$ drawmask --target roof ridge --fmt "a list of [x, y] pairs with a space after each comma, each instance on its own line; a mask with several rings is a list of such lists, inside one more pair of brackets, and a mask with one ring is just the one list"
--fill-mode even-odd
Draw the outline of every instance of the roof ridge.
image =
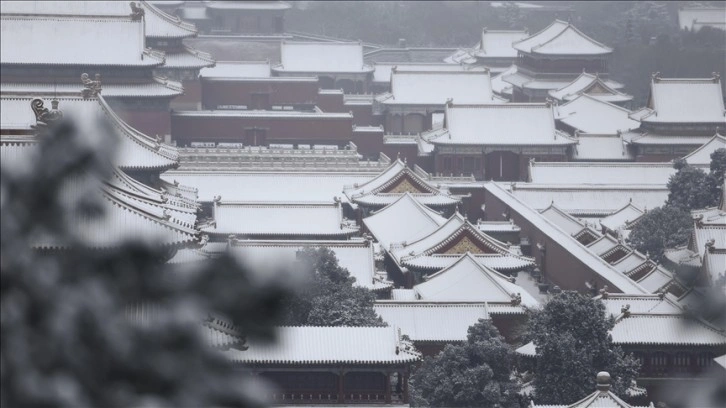
[[178, 27], [191, 32], [191, 36], [198, 35], [198, 30], [195, 24], [185, 21], [181, 19], [177, 16], [173, 16], [163, 11], [155, 6], [150, 2], [145, 0], [141, 0], [141, 4], [150, 11], [159, 17], [168, 22], [173, 24]]

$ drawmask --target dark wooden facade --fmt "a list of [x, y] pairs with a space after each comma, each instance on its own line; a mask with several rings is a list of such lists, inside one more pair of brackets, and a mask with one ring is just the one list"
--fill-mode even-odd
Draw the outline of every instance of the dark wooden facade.
[[314, 365], [306, 366], [282, 365], [245, 367], [244, 370], [270, 381], [278, 387], [269, 396], [275, 404], [393, 404], [407, 404], [409, 399], [408, 381], [410, 370], [409, 365], [387, 365], [357, 366], [353, 365], [337, 366]]
[[171, 124], [173, 139], [182, 147], [194, 142], [234, 142], [254, 146], [263, 146], [271, 143], [292, 144], [333, 144], [343, 148], [353, 139], [352, 116], [341, 114], [316, 114], [295, 115], [291, 112], [279, 112], [291, 114], [287, 116], [276, 116], [264, 111], [256, 113], [241, 111], [227, 111], [231, 115], [218, 115], [214, 112], [202, 111], [172, 113]]
[[317, 103], [318, 97], [318, 80], [313, 77], [302, 77], [300, 78], [247, 78], [243, 79], [233, 78], [201, 78], [201, 94], [202, 108], [211, 110], [222, 109], [226, 106], [247, 109], [271, 110], [273, 106], [284, 106], [291, 107], [296, 110], [312, 110]]

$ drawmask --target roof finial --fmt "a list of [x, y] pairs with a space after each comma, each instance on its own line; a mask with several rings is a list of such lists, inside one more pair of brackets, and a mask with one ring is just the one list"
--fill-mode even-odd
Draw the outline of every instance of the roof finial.
[[101, 91], [101, 77], [99, 73], [95, 73], [95, 80], [91, 80], [87, 73], [83, 73], [81, 76], [81, 80], [83, 84], [84, 88], [81, 92], [84, 99], [86, 99], [97, 96]]
[[47, 127], [53, 122], [57, 121], [63, 117], [63, 112], [58, 109], [59, 100], [55, 99], [51, 101], [52, 109], [50, 110], [44, 107], [44, 102], [40, 99], [36, 98], [31, 101], [31, 108], [35, 114], [36, 118], [36, 124], [32, 127], [39, 130]]
[[661, 78], [661, 73], [659, 72], [656, 72], [652, 73], [652, 78], [653, 82], [659, 82]]
[[141, 20], [145, 14], [145, 10], [136, 3], [134, 2], [130, 2], [131, 12], [131, 19], [135, 21]]
[[713, 72], [712, 74], [714, 83], [718, 83], [720, 80], [720, 73], [716, 72]]
[[609, 373], [604, 371], [597, 373], [597, 390], [598, 390], [602, 392], [609, 392], [610, 388], [610, 380], [611, 378]]
[[599, 291], [599, 292], [603, 299], [607, 299], [609, 298], [609, 294], [607, 290], [608, 289], [608, 285], [604, 285]]
[[622, 313], [624, 317], [629, 317], [631, 313], [630, 310], [630, 306], [631, 305], [627, 304], [621, 307], [621, 315]]
[[446, 102], [446, 106], [448, 107], [452, 107], [453, 105], [453, 98], [447, 98]]

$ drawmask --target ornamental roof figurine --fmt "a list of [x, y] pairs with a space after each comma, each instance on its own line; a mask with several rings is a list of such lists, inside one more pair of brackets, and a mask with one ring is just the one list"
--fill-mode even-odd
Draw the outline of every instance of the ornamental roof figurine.
[[101, 78], [100, 74], [96, 73], [95, 76], [95, 80], [91, 80], [87, 73], [83, 73], [81, 76], [81, 80], [84, 86], [84, 88], [81, 92], [84, 99], [86, 99], [97, 96], [101, 91]]
[[50, 110], [44, 107], [44, 102], [40, 99], [36, 98], [31, 101], [31, 107], [36, 117], [36, 124], [32, 127], [37, 130], [41, 130], [46, 128], [54, 122], [60, 120], [63, 116], [63, 112], [58, 109], [59, 101], [55, 99], [51, 101], [52, 108]]
[[131, 15], [132, 20], [140, 20], [144, 17], [145, 13], [145, 10], [136, 3], [134, 2], [130, 2], [131, 11]]

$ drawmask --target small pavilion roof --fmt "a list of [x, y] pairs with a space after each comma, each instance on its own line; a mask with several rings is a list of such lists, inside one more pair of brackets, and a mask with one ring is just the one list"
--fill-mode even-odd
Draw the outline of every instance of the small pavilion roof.
[[611, 332], [614, 344], [658, 345], [681, 346], [726, 346], [726, 334], [712, 326], [704, 321], [691, 319], [682, 314], [674, 315], [640, 314], [632, 313], [628, 316], [621, 315], [616, 319], [616, 323]]
[[249, 236], [274, 236], [289, 237], [310, 236], [334, 238], [346, 237], [358, 232], [359, 228], [354, 222], [344, 218], [340, 204], [258, 204], [238, 202], [224, 202], [214, 201], [214, 221], [207, 225], [201, 226], [201, 230], [207, 233], [226, 237], [230, 235]]
[[272, 67], [273, 71], [284, 72], [327, 73], [373, 73], [373, 67], [364, 63], [363, 58], [363, 45], [359, 42], [289, 42], [283, 41], [281, 45], [281, 64]]
[[566, 232], [573, 236], [580, 234], [584, 230], [589, 230], [594, 235], [598, 237], [601, 235], [599, 232], [591, 230], [587, 224], [566, 213], [566, 212], [558, 208], [553, 202], [546, 209], [539, 211], [543, 216], [560, 227]]
[[[109, 66], [130, 67], [134, 66], [155, 67], [164, 64], [163, 53], [153, 52], [145, 48], [145, 39], [143, 35], [144, 19], [135, 20], [128, 16], [93, 17], [87, 16], [45, 16], [39, 15], [1, 14], [0, 19], [0, 58], [2, 65], [97, 66]], [[23, 38], [23, 45], [18, 47], [17, 38]], [[113, 48], [113, 52], [98, 52], [98, 50], [108, 50]]]
[[428, 140], [435, 145], [483, 145], [487, 146], [498, 145], [537, 145], [574, 145], [576, 141], [555, 128], [553, 107], [549, 104], [529, 103], [507, 103], [505, 104], [471, 105], [461, 105], [447, 104], [445, 111], [445, 118], [446, 128], [442, 131], [429, 132]]
[[391, 92], [379, 96], [375, 99], [385, 105], [444, 105], [450, 99], [457, 103], [468, 104], [475, 104], [498, 103], [498, 99], [493, 97], [490, 73], [486, 71], [416, 71], [394, 70], [391, 74]]
[[517, 50], [511, 45], [515, 42], [528, 37], [529, 33], [525, 30], [490, 30], [483, 28], [481, 36], [481, 41], [478, 48], [474, 50], [474, 55], [481, 58], [511, 58], [513, 59], [517, 57]]
[[595, 75], [584, 72], [572, 82], [564, 87], [556, 90], [549, 90], [549, 95], [556, 99], [563, 101], [569, 101], [583, 94], [588, 95], [599, 100], [612, 103], [632, 101], [633, 96], [619, 91], [614, 87], [613, 81], [605, 81], [596, 73]]
[[302, 364], [311, 365], [354, 364], [368, 365], [381, 364], [407, 364], [418, 360], [422, 357], [409, 342], [401, 339], [395, 327], [332, 327], [307, 326], [303, 327], [278, 327], [277, 332], [277, 341], [272, 343], [263, 343], [251, 338], [247, 343], [248, 349], [244, 351], [232, 350], [225, 352], [228, 358], [235, 363], [250, 364]]
[[413, 342], [462, 342], [467, 340], [468, 328], [477, 323], [479, 319], [490, 319], [485, 303], [431, 303], [420, 301], [413, 302], [377, 302], [374, 306], [375, 311], [389, 325], [401, 328], [402, 334], [407, 335]]
[[606, 313], [614, 318], [620, 317], [625, 307], [631, 314], [675, 315], [681, 315], [684, 311], [677, 301], [672, 295], [668, 294], [663, 295], [659, 294], [646, 294], [638, 295], [609, 293], [607, 297], [600, 295], [594, 298], [603, 302], [606, 308]]
[[606, 55], [612, 53], [612, 48], [606, 46], [590, 38], [568, 22], [559, 20], [555, 20], [551, 25], [541, 31], [522, 40], [513, 43], [513, 47], [521, 52], [534, 54], [549, 55]]
[[[633, 406], [623, 400], [610, 390], [610, 375], [606, 372], [600, 372], [597, 376], [597, 390], [588, 396], [570, 405], [547, 405], [535, 404], [534, 400], [530, 402], [529, 408], [655, 408], [652, 402], [646, 407]], [[632, 395], [632, 392], [639, 393], [643, 393], [645, 391], [635, 385], [625, 392]]]
[[629, 202], [628, 204], [619, 210], [601, 219], [599, 223], [610, 231], [616, 231], [621, 228], [630, 229], [631, 226], [645, 214], [643, 210]]
[[580, 133], [576, 130], [576, 139], [578, 143], [573, 150], [573, 160], [578, 161], [630, 161], [634, 160], [634, 155], [627, 145], [621, 134], [600, 134]]
[[396, 200], [399, 196], [406, 192], [413, 194], [419, 202], [428, 205], [452, 205], [457, 203], [461, 200], [442, 193], [439, 189], [435, 188], [419, 176], [398, 158], [385, 170], [381, 174], [362, 184], [344, 187], [343, 192], [351, 202], [373, 205], [389, 204]]
[[210, 54], [184, 45], [184, 48], [179, 52], [165, 52], [165, 59], [164, 68], [188, 68], [201, 69], [207, 67], [213, 67], [216, 63], [214, 59]]
[[[178, 166], [178, 153], [175, 147], [167, 145], [140, 132], [125, 123], [108, 105], [100, 94], [97, 98], [65, 97], [56, 98], [59, 102], [59, 109], [66, 115], [75, 116], [78, 120], [79, 125], [87, 127], [94, 126], [93, 119], [101, 119], [106, 120], [112, 125], [116, 135], [119, 136], [119, 144], [116, 150], [118, 166], [126, 170], [164, 170]], [[36, 123], [36, 117], [31, 107], [32, 97], [3, 95], [0, 99], [0, 126], [5, 130], [30, 131]], [[41, 98], [49, 102], [51, 97]]]
[[640, 125], [638, 121], [630, 118], [631, 111], [616, 105], [607, 102], [587, 94], [583, 94], [577, 96], [566, 103], [555, 108], [555, 119], [581, 132], [597, 134], [614, 134], [618, 132], [625, 132], [633, 129], [637, 129]]
[[405, 192], [398, 200], [362, 220], [363, 223], [385, 250], [390, 250], [392, 243], [412, 242], [430, 234], [446, 223], [446, 218], [417, 201], [410, 193]]
[[647, 106], [651, 111], [642, 117], [641, 121], [647, 123], [716, 123], [726, 127], [726, 113], [720, 78], [717, 73], [713, 78], [695, 79], [670, 79], [660, 78], [658, 74], [654, 74], [651, 83], [651, 88]]
[[[390, 251], [392, 256], [400, 263], [407, 266], [415, 266], [430, 269], [440, 265], [449, 266], [453, 260], [445, 255], [461, 255], [467, 252], [471, 252], [477, 255], [476, 259], [481, 263], [499, 266], [502, 270], [522, 268], [533, 264], [533, 260], [515, 253], [505, 244], [483, 233], [460, 214], [456, 212], [447, 222], [431, 233], [415, 241], [407, 243], [394, 243]], [[506, 261], [498, 258], [508, 258]]]
[[508, 277], [480, 264], [470, 253], [466, 253], [456, 262], [447, 268], [427, 277], [426, 281], [413, 286], [418, 298], [425, 301], [450, 302], [464, 301], [469, 302], [486, 302], [491, 303], [520, 305], [512, 300], [521, 295], [521, 305], [529, 307], [536, 307], [539, 303], [524, 289], [510, 281]]

